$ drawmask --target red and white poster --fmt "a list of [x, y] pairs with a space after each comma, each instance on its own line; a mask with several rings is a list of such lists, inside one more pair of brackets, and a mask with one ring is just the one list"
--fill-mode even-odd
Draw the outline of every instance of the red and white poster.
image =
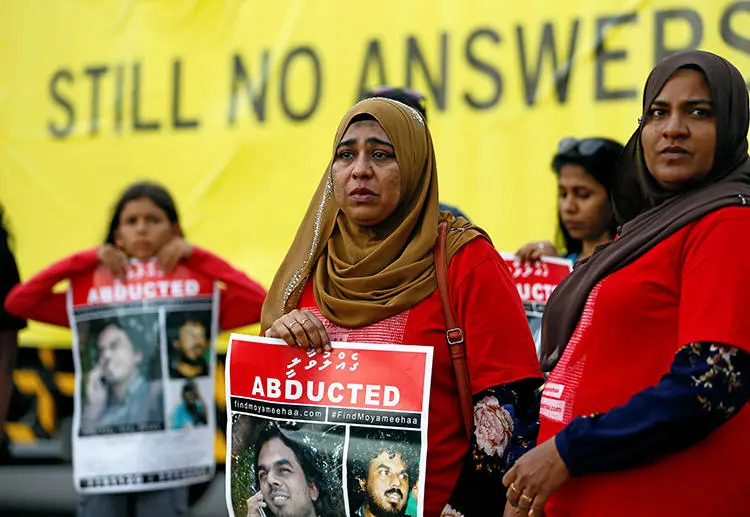
[[73, 468], [76, 489], [82, 493], [116, 493], [153, 490], [187, 485], [209, 480], [215, 472], [214, 448], [215, 418], [214, 400], [215, 340], [217, 331], [218, 285], [180, 265], [170, 274], [165, 274], [152, 259], [146, 262], [132, 261], [125, 280], [117, 280], [103, 265], [86, 277], [73, 280], [68, 291], [68, 309], [71, 322], [76, 379], [73, 437]]
[[541, 344], [542, 317], [548, 300], [552, 292], [572, 270], [573, 263], [567, 259], [552, 257], [543, 257], [538, 261], [533, 262], [521, 261], [516, 255], [508, 253], [501, 253], [502, 258], [510, 268], [512, 276], [519, 294], [523, 302], [528, 322], [536, 345], [537, 355], [539, 355]]
[[346, 517], [364, 515], [394, 515], [423, 516], [424, 475], [427, 457], [427, 427], [432, 359], [432, 347], [397, 345], [381, 345], [333, 342], [333, 351], [319, 354], [288, 346], [280, 340], [233, 334], [230, 341], [227, 364], [228, 437], [232, 439], [227, 451], [227, 504], [230, 515], [239, 517], [308, 516]]

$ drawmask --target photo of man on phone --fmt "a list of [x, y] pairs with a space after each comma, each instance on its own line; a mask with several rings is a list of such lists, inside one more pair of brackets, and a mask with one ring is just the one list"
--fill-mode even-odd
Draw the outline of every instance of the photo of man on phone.
[[268, 422], [261, 431], [255, 443], [257, 454], [255, 464], [256, 484], [250, 488], [251, 497], [247, 501], [247, 517], [344, 517], [342, 504], [332, 491], [331, 480], [326, 477], [335, 474], [326, 472], [322, 463], [320, 451], [313, 450], [310, 445], [300, 440], [291, 438], [293, 434], [280, 427], [275, 422]]
[[96, 335], [91, 368], [84, 378], [84, 400], [80, 431], [82, 435], [160, 430], [164, 428], [163, 395], [160, 382], [151, 381], [145, 375], [154, 356], [158, 358], [158, 343], [155, 336], [147, 332], [148, 322], [138, 316], [125, 316], [97, 322], [100, 331]]

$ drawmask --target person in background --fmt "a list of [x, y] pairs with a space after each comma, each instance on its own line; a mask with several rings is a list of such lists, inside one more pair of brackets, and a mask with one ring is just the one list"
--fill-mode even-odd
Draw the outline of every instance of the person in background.
[[[509, 466], [535, 443], [538, 420], [538, 391], [542, 376], [523, 308], [508, 268], [483, 230], [438, 208], [438, 176], [432, 139], [422, 116], [414, 109], [393, 99], [373, 98], [360, 101], [343, 116], [335, 135], [329, 161], [296, 236], [274, 280], [263, 309], [261, 328], [266, 337], [283, 339], [288, 345], [329, 352], [333, 341], [432, 346], [434, 350], [427, 436], [429, 450], [424, 481], [425, 515], [486, 515], [488, 506], [503, 511], [504, 493], [496, 489]], [[446, 247], [450, 292], [456, 317], [466, 337], [466, 356], [472, 393], [477, 431], [469, 439], [463, 423], [456, 375], [446, 339], [446, 326], [437, 285], [434, 252], [440, 222], [447, 224]], [[481, 465], [472, 466], [471, 475], [481, 469], [481, 481], [460, 483], [461, 470], [473, 458], [480, 458]]]
[[[11, 289], [20, 282], [20, 278], [16, 262], [10, 247], [10, 237], [4, 217], [4, 209], [0, 205], [0, 303], [0, 344], [0, 438], [5, 445], [3, 426], [9, 407], [13, 387], [13, 374], [18, 346], [18, 332], [26, 327], [26, 321], [9, 313], [4, 307], [3, 303]], [[2, 446], [0, 446], [0, 456], [2, 456]]]
[[201, 425], [207, 425], [208, 421], [206, 411], [206, 407], [200, 395], [195, 381], [191, 379], [187, 379], [184, 383], [182, 390], [182, 400], [172, 413], [171, 418], [171, 429], [191, 428]]
[[[410, 88], [400, 88], [386, 85], [382, 85], [374, 88], [366, 92], [360, 100], [368, 98], [380, 97], [395, 100], [413, 108], [422, 116], [426, 124], [427, 120], [425, 101], [426, 99], [424, 95]], [[468, 221], [469, 219], [465, 213], [457, 207], [452, 205], [446, 204], [441, 202], [439, 205], [439, 210], [449, 212], [456, 217], [462, 217]]]
[[747, 515], [750, 472], [750, 408], [750, 326], [747, 321], [747, 287], [750, 283], [750, 161], [747, 136], [750, 117], [747, 88], [742, 74], [727, 60], [708, 52], [686, 51], [672, 55], [655, 66], [646, 82], [638, 127], [628, 143], [616, 171], [615, 206], [619, 219], [621, 198], [632, 208], [631, 194], [620, 190], [619, 185], [640, 185], [648, 208], [624, 224], [618, 237], [581, 264], [553, 292], [544, 315], [541, 365], [550, 373], [542, 397], [539, 445], [518, 460], [505, 476], [509, 505], [519, 507], [522, 515], [632, 517]]
[[[109, 223], [107, 236], [104, 245], [76, 253], [50, 266], [11, 291], [4, 304], [8, 312], [17, 316], [65, 327], [70, 326], [65, 293], [55, 293], [52, 288], [61, 281], [91, 275], [100, 264], [104, 264], [117, 278], [124, 278], [128, 271], [130, 259], [147, 260], [155, 258], [163, 271], [170, 272], [181, 262], [191, 270], [224, 283], [220, 298], [219, 325], [223, 330], [255, 324], [259, 319], [265, 291], [260, 285], [222, 259], [184, 239], [175, 202], [167, 190], [154, 182], [139, 182], [128, 187], [119, 198]], [[123, 494], [82, 495], [79, 500], [78, 517], [98, 517], [114, 515], [127, 515], [138, 517], [157, 515], [167, 517], [183, 515], [187, 504], [188, 493], [186, 487], [173, 489]]]
[[515, 254], [524, 261], [536, 261], [542, 256], [561, 256], [574, 262], [590, 256], [597, 245], [610, 241], [616, 234], [617, 226], [610, 198], [613, 181], [613, 172], [623, 148], [620, 144], [612, 140], [597, 137], [584, 139], [564, 138], [558, 143], [558, 150], [553, 159], [552, 166], [558, 181], [558, 241], [559, 247], [549, 241], [535, 241], [522, 246]]

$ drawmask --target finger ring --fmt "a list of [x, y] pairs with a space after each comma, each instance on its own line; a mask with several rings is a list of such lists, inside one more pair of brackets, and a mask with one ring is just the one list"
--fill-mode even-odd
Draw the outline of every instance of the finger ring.
[[515, 492], [520, 493], [520, 492], [517, 488], [514, 483], [511, 483], [510, 488], [512, 490]]
[[533, 498], [525, 494], [521, 494], [519, 500], [529, 505], [533, 502]]
[[293, 320], [293, 322], [289, 324], [289, 328], [294, 327], [292, 326], [301, 324], [299, 322], [295, 320], [294, 322]]
[[303, 319], [302, 320], [298, 322], [301, 325], [303, 325], [309, 320], [305, 318]]

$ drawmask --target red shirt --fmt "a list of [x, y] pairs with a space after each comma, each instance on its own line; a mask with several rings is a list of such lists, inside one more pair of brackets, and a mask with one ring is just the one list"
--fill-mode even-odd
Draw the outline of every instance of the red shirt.
[[[603, 412], [624, 404], [636, 393], [656, 384], [668, 372], [677, 350], [688, 343], [702, 341], [724, 343], [750, 352], [750, 327], [745, 308], [750, 275], [748, 260], [750, 254], [750, 209], [732, 207], [718, 210], [681, 229], [629, 265], [605, 278], [591, 292], [577, 328], [559, 363], [548, 378], [542, 398], [540, 443], [551, 437], [577, 416]], [[748, 509], [747, 489], [750, 485], [750, 410], [745, 409], [701, 442], [678, 453], [663, 457], [646, 466], [613, 473], [584, 476], [570, 480], [550, 498], [544, 513], [549, 517], [586, 515], [629, 516], [681, 516], [736, 515]]]
[[[59, 282], [79, 276], [91, 274], [98, 267], [97, 249], [91, 249], [74, 254], [50, 266], [23, 283], [15, 286], [6, 298], [5, 305], [8, 312], [20, 317], [69, 328], [69, 323], [65, 293], [55, 293], [52, 289]], [[181, 263], [193, 271], [226, 284], [221, 290], [219, 324], [221, 329], [231, 329], [255, 323], [260, 320], [261, 307], [266, 293], [264, 288], [222, 259], [194, 245], [190, 256]]]
[[[451, 303], [466, 337], [467, 360], [472, 390], [476, 394], [490, 387], [528, 378], [541, 378], [534, 345], [522, 305], [508, 268], [492, 245], [484, 239], [476, 238], [463, 246], [452, 259], [449, 268]], [[311, 281], [307, 283], [298, 308], [310, 309], [320, 318], [333, 341], [406, 344], [434, 346], [434, 351], [428, 426], [428, 455], [425, 485], [425, 516], [439, 516], [454, 487], [468, 448], [462, 421], [454, 371], [445, 336], [446, 329], [438, 291], [408, 310], [367, 327], [350, 329], [337, 326], [320, 315], [314, 299]]]

